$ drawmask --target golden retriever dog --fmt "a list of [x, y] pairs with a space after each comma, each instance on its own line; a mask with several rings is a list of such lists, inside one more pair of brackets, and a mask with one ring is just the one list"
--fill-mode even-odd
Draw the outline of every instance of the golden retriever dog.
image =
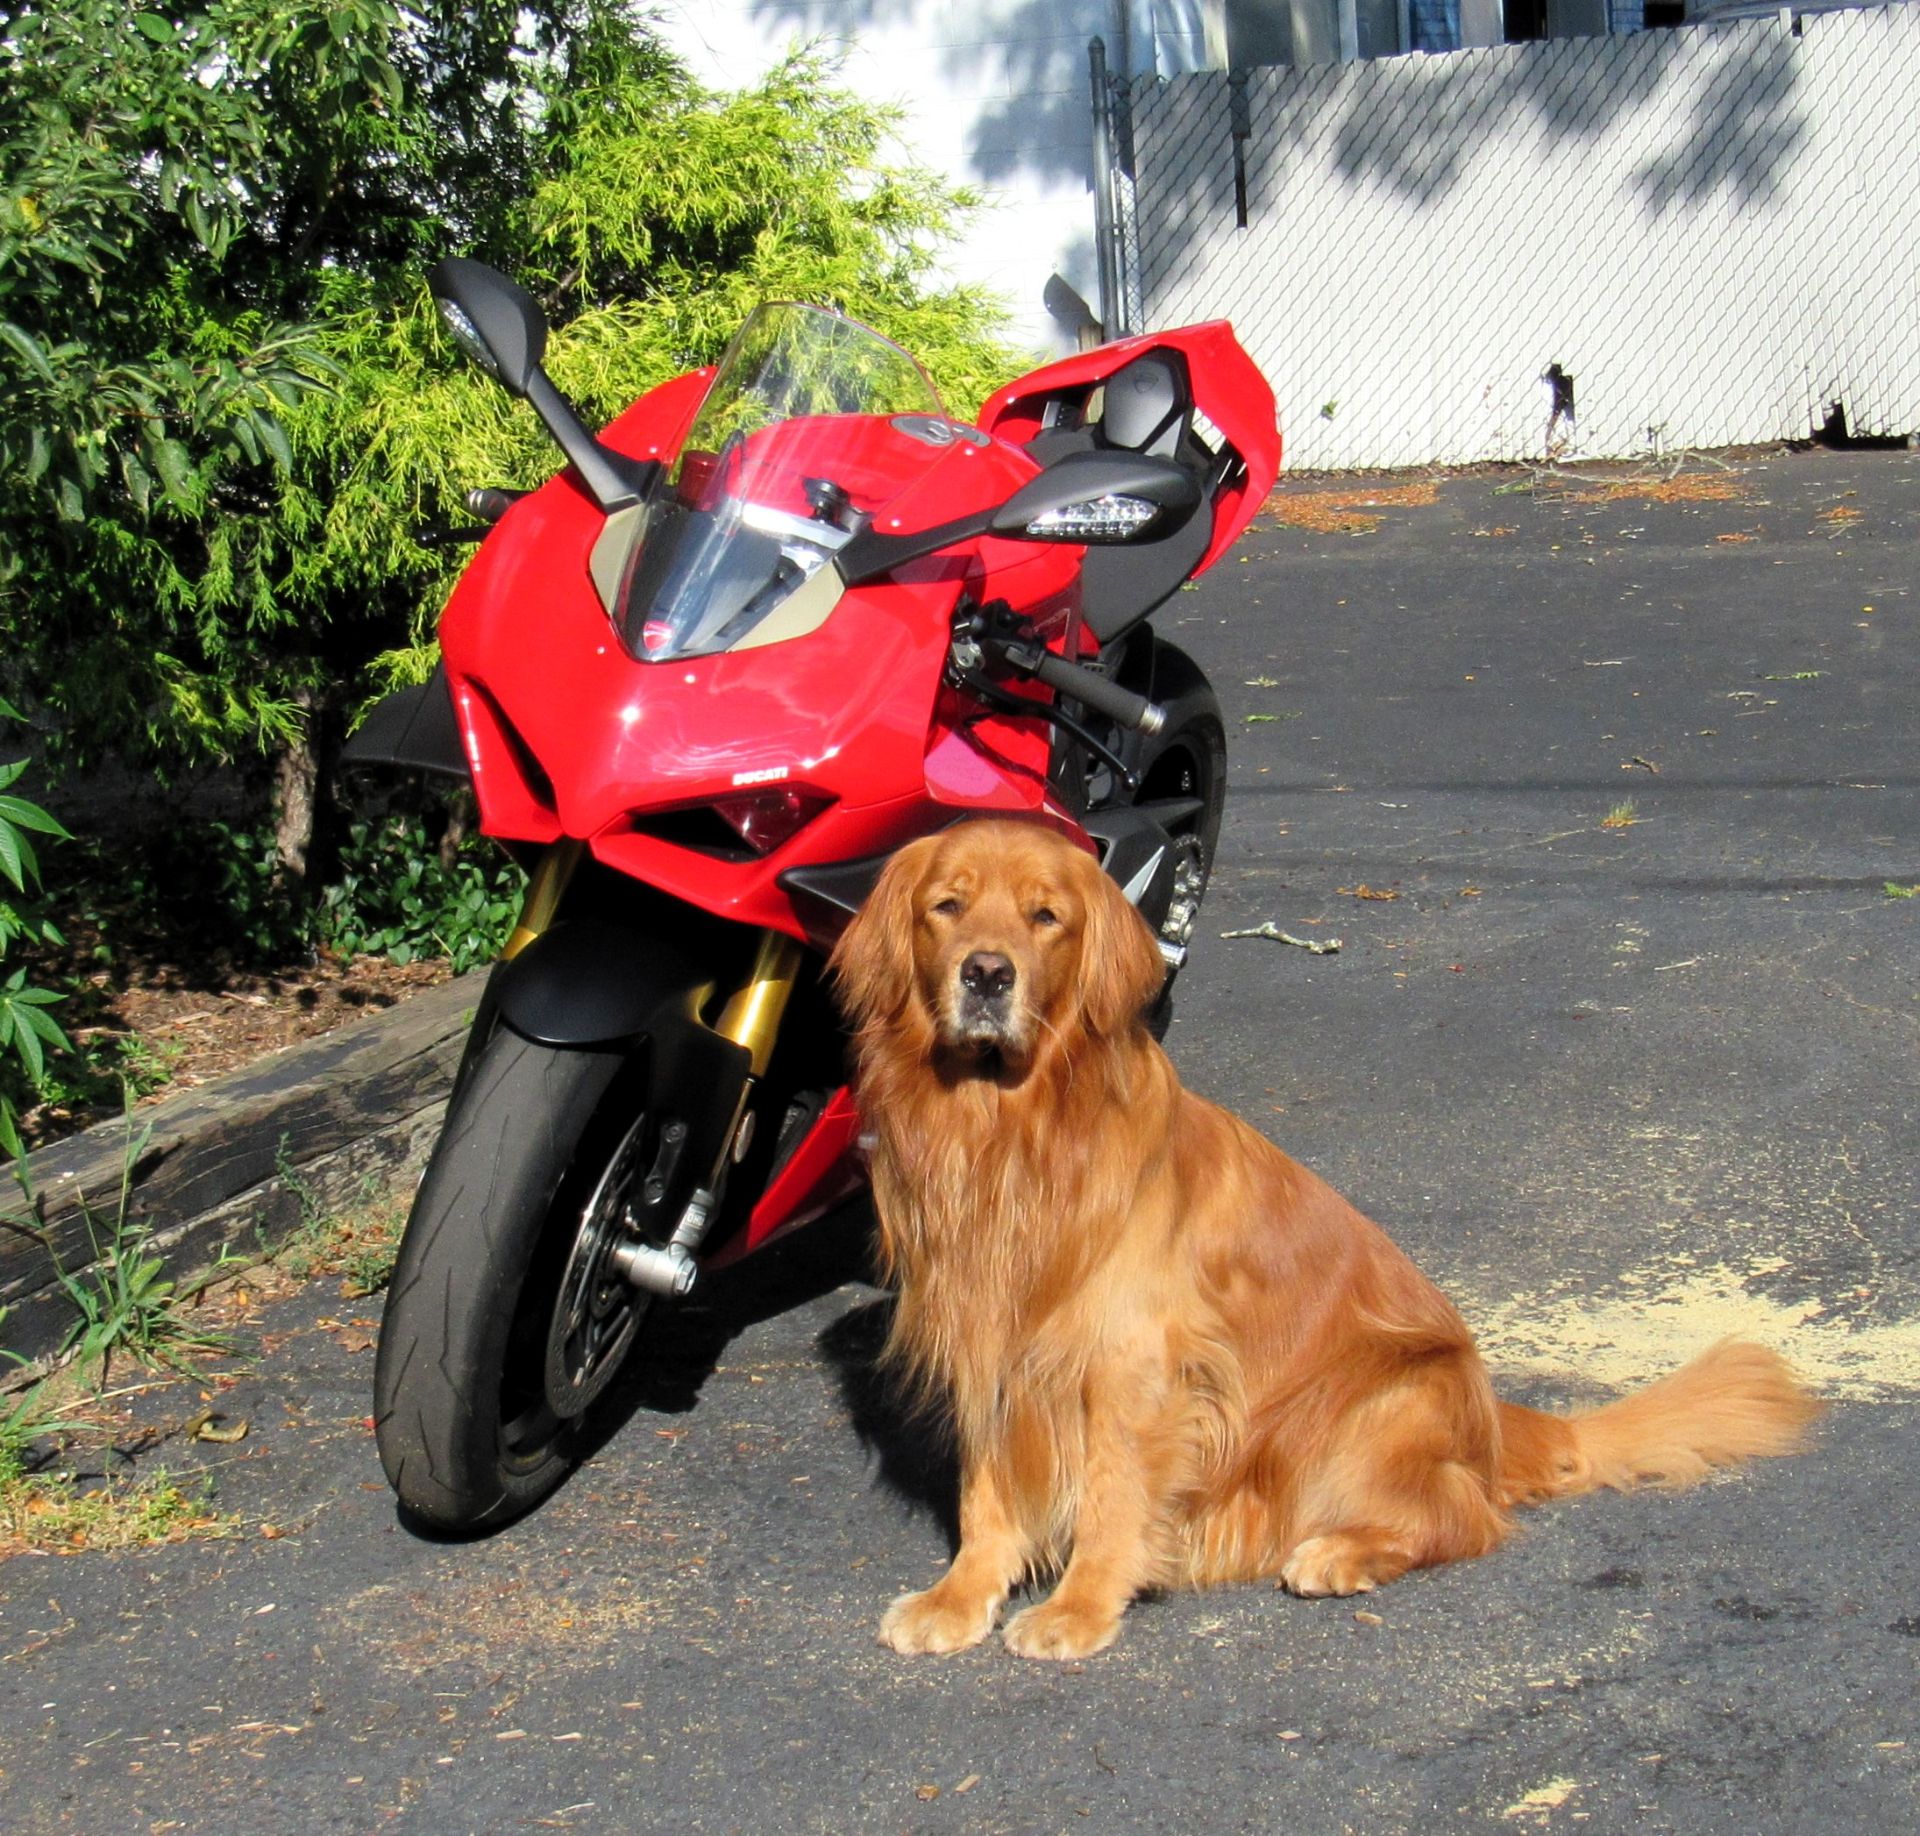
[[1819, 1408], [1773, 1351], [1729, 1340], [1629, 1398], [1566, 1418], [1498, 1401], [1464, 1320], [1373, 1222], [1244, 1123], [1185, 1089], [1141, 1017], [1162, 986], [1163, 963], [1148, 927], [1085, 850], [1036, 823], [978, 820], [913, 843], [894, 856], [833, 958], [842, 999], [856, 1032], [856, 1092], [869, 1129], [883, 1259], [899, 1292], [885, 1358], [950, 1415], [960, 1468], [960, 1546], [937, 1584], [894, 1601], [878, 1632], [898, 1652], [953, 1652], [985, 1638], [1017, 1584], [1057, 1574], [1055, 1591], [1009, 1620], [1004, 1641], [1029, 1658], [1079, 1659], [1108, 1645], [1140, 1592], [1274, 1576], [1297, 1595], [1355, 1595], [1421, 1567], [1489, 1553], [1511, 1533], [1513, 1507], [1605, 1486], [1680, 1485], [1744, 1457], [1789, 1452]]

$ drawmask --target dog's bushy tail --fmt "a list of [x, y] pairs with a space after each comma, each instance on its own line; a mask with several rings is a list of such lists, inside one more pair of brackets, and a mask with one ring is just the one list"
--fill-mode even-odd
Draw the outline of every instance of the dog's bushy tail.
[[1711, 1470], [1751, 1458], [1794, 1452], [1823, 1408], [1778, 1354], [1751, 1341], [1722, 1340], [1669, 1376], [1611, 1404], [1566, 1418], [1500, 1402], [1502, 1453], [1499, 1474], [1502, 1504], [1521, 1505], [1606, 1487], [1622, 1491], [1650, 1485], [1677, 1488], [1693, 1484]]

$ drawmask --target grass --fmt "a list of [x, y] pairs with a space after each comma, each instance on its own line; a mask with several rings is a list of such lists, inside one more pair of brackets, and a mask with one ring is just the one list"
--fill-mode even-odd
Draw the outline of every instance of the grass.
[[0, 1559], [29, 1549], [72, 1554], [84, 1550], [112, 1550], [232, 1534], [237, 1521], [213, 1509], [209, 1488], [203, 1484], [188, 1492], [162, 1471], [124, 1486], [102, 1485], [83, 1488], [66, 1476], [18, 1473], [0, 1477]]
[[1636, 806], [1634, 800], [1629, 798], [1614, 804], [1602, 819], [1600, 827], [1609, 828], [1622, 828], [1631, 826], [1640, 820], [1636, 813]]
[[1887, 897], [1897, 899], [1909, 899], [1920, 895], [1920, 883], [1905, 885], [1892, 881], [1886, 881], [1883, 886]]
[[[45, 1445], [49, 1437], [84, 1429], [87, 1423], [59, 1416], [44, 1378], [9, 1397], [0, 1395], [0, 1560], [28, 1549], [72, 1553], [85, 1549], [116, 1549], [229, 1533], [233, 1521], [211, 1510], [205, 1486], [192, 1496], [163, 1472], [144, 1476], [127, 1485], [82, 1487], [67, 1475], [34, 1469], [53, 1454]], [[12, 1353], [0, 1353], [17, 1365], [23, 1362]]]

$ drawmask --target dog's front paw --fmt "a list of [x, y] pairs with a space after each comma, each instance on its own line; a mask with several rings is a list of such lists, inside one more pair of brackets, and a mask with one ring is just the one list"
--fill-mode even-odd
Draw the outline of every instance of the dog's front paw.
[[980, 1643], [992, 1628], [999, 1603], [993, 1599], [967, 1598], [939, 1583], [927, 1590], [898, 1597], [886, 1611], [878, 1629], [879, 1642], [902, 1654], [951, 1653]]
[[1063, 1601], [1058, 1596], [1018, 1613], [1008, 1624], [1003, 1635], [1007, 1647], [1021, 1657], [1062, 1661], [1087, 1657], [1109, 1646], [1118, 1634], [1121, 1616], [1118, 1611], [1094, 1611], [1076, 1602]]

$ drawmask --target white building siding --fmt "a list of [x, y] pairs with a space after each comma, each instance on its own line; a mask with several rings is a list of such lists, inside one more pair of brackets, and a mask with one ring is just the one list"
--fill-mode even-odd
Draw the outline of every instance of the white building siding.
[[1055, 341], [1039, 300], [1048, 274], [1058, 270], [1089, 299], [1095, 298], [1088, 42], [1102, 36], [1116, 70], [1130, 45], [1132, 69], [1166, 76], [1205, 66], [1208, 51], [1200, 0], [889, 0], [660, 0], [662, 34], [705, 83], [726, 89], [752, 83], [796, 44], [824, 40], [842, 56], [843, 81], [857, 94], [907, 110], [899, 131], [901, 154], [986, 194], [989, 205], [948, 258], [954, 276], [998, 290], [1013, 313], [1018, 336], [1039, 348]]

